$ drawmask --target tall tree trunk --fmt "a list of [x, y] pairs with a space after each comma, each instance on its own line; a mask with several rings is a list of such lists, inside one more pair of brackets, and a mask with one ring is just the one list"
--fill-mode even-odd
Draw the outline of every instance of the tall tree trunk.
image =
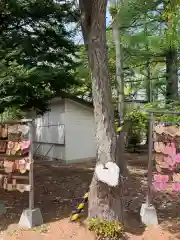
[[[149, 103], [153, 102], [152, 101], [152, 91], [151, 78], [150, 63], [149, 59], [148, 58], [146, 65], [147, 76], [146, 89], [146, 99], [148, 102]], [[149, 124], [147, 123], [146, 139], [146, 144], [150, 143], [149, 142]], [[148, 45], [146, 49], [148, 50]]]
[[151, 76], [150, 65], [150, 61], [148, 60], [146, 64], [147, 77], [146, 92], [146, 99], [149, 103], [152, 102], [152, 93], [151, 80]]
[[[107, 0], [79, 0], [79, 4], [81, 12], [82, 27], [84, 40], [89, 59], [89, 63], [92, 73], [92, 80], [93, 78], [92, 86], [94, 109], [94, 116], [96, 129], [97, 149], [97, 161], [101, 163], [105, 163], [109, 161], [115, 162], [115, 156], [116, 138], [114, 118], [114, 110], [112, 100], [111, 86], [109, 78], [108, 65], [108, 60], [106, 40], [106, 14]], [[122, 217], [120, 205], [120, 193], [119, 187], [110, 188], [107, 184], [99, 182], [94, 174], [90, 188], [89, 199], [89, 218], [94, 218], [96, 217], [110, 221], [114, 219], [122, 221]]]
[[[177, 50], [175, 45], [173, 41], [173, 39], [171, 39], [169, 44], [169, 48], [166, 52], [165, 57], [166, 55], [166, 103], [168, 103], [179, 100], [178, 99], [178, 78], [177, 59]], [[164, 4], [167, 9], [167, 27], [175, 32], [177, 32], [177, 28], [176, 27], [174, 23], [173, 25], [173, 14], [175, 11], [177, 6], [177, 1], [175, 0], [171, 0]]]
[[168, 103], [172, 101], [177, 101], [178, 97], [178, 78], [177, 61], [177, 53], [176, 49], [174, 49], [170, 48], [169, 51], [166, 52], [166, 102]]
[[[116, 58], [116, 76], [117, 84], [118, 102], [119, 124], [120, 126], [124, 125], [124, 83], [123, 64], [123, 52], [120, 35], [119, 24], [119, 23], [116, 18], [117, 18], [117, 14], [114, 16], [112, 16], [113, 20], [113, 26], [112, 24], [113, 32], [113, 36], [115, 44]], [[124, 135], [124, 131], [122, 127], [122, 131], [119, 132], [119, 135], [117, 140], [116, 151], [116, 159], [117, 163], [120, 168], [122, 173], [123, 173], [126, 168], [126, 166], [124, 156], [125, 148]], [[111, 3], [112, 7], [118, 9], [118, 4], [117, 0], [111, 0]]]
[[[153, 99], [152, 98], [152, 88], [151, 73], [151, 69], [150, 58], [148, 57], [146, 64], [147, 79], [146, 86], [146, 101], [147, 99], [148, 103], [151, 103]], [[145, 24], [144, 33], [147, 38], [148, 38], [148, 33], [147, 22], [147, 18], [145, 15]], [[149, 140], [149, 124], [147, 123], [146, 140], [146, 144], [148, 144]], [[145, 47], [147, 52], [149, 52], [149, 44], [147, 40]]]

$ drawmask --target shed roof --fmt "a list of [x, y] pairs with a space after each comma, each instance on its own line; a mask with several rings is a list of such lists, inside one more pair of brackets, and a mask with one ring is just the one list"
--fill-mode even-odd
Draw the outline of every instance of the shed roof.
[[[93, 108], [93, 103], [92, 101], [88, 101], [79, 97], [75, 96], [75, 95], [64, 92], [59, 92], [56, 96], [56, 97], [51, 100], [51, 102], [55, 102], [63, 99], [69, 99], [73, 101], [89, 107], [92, 108]], [[139, 103], [144, 104], [149, 102], [145, 100], [129, 99], [128, 99], [123, 100], [127, 103]]]
[[64, 99], [68, 99], [78, 103], [84, 105], [88, 107], [93, 108], [93, 103], [92, 101], [88, 101], [73, 95], [65, 92], [60, 92], [60, 93], [56, 95], [57, 96], [53, 98], [50, 102], [50, 103], [54, 103], [60, 101]]

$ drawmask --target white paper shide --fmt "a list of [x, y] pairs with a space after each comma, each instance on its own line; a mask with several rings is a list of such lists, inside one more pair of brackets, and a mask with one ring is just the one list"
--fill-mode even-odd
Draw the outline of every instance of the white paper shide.
[[120, 170], [116, 163], [112, 162], [108, 162], [104, 164], [97, 164], [95, 168], [95, 172], [98, 179], [100, 181], [107, 184], [112, 187], [116, 187], [118, 185], [119, 181], [119, 176]]

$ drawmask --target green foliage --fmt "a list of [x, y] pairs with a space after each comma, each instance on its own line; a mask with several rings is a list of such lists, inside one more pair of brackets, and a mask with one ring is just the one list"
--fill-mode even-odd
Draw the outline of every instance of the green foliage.
[[125, 121], [129, 121], [130, 122], [130, 126], [128, 130], [128, 146], [129, 148], [132, 147], [135, 149], [136, 145], [139, 144], [140, 144], [143, 134], [147, 133], [146, 132], [147, 126], [147, 113], [144, 111], [140, 110], [140, 108], [136, 108], [138, 109], [134, 109], [127, 112], [125, 116]]
[[147, 124], [147, 113], [145, 111], [139, 110], [138, 111], [138, 107], [137, 109], [133, 109], [132, 111], [127, 112], [125, 116], [125, 120], [126, 120], [132, 123], [130, 124], [135, 126], [134, 127], [133, 129], [135, 132], [139, 132], [139, 130], [145, 128]]
[[118, 12], [117, 8], [115, 7], [117, 6], [112, 6], [109, 8], [109, 12], [113, 18], [116, 17], [116, 16]]
[[[148, 109], [151, 110], [158, 111], [161, 113], [154, 113], [154, 118], [155, 122], [166, 122], [173, 123], [173, 122], [177, 124], [178, 125], [180, 125], [180, 107], [178, 102], [174, 102], [164, 105], [161, 103], [147, 104], [144, 106], [148, 111]], [[169, 112], [172, 111], [179, 114], [166, 114], [166, 112]]]
[[[139, 133], [143, 133], [141, 132], [146, 131], [146, 128], [148, 124], [149, 115], [148, 111], [155, 111], [154, 116], [155, 123], [156, 122], [174, 122], [178, 124], [180, 124], [180, 106], [177, 106], [178, 102], [177, 103], [173, 102], [169, 104], [166, 104], [166, 105], [161, 102], [156, 102], [152, 103], [149, 103], [137, 108], [133, 110], [128, 111], [125, 116], [125, 120], [131, 122], [132, 134], [136, 136]], [[172, 111], [178, 114], [168, 114], [166, 113], [171, 112]]]
[[93, 218], [88, 220], [88, 224], [89, 230], [95, 232], [97, 239], [102, 240], [109, 239], [113, 240], [117, 240], [121, 238], [123, 234], [123, 226], [120, 222], [116, 221], [111, 221], [111, 222], [103, 220], [97, 218]]
[[87, 54], [84, 46], [80, 46], [77, 55], [78, 55], [79, 63], [78, 67], [76, 69], [76, 80], [79, 84], [79, 86], [75, 86], [72, 90], [73, 94], [77, 95], [82, 98], [92, 98], [92, 82], [90, 69], [89, 67]]
[[[134, 0], [125, 0], [115, 7], [110, 7], [109, 11], [112, 16], [118, 13], [117, 20], [119, 20], [119, 24], [121, 33], [121, 43], [123, 50], [124, 84], [125, 98], [132, 99], [136, 97], [138, 98], [138, 94], [143, 92], [145, 99], [142, 100], [149, 100], [149, 96], [148, 93], [151, 85], [153, 100], [156, 101], [159, 96], [166, 98], [166, 84], [167, 80], [166, 69], [166, 58], [168, 49], [176, 48], [178, 55], [180, 50], [179, 46], [180, 37], [179, 33], [180, 19], [180, 8], [179, 1], [176, 2], [176, 6], [172, 6], [169, 1], [153, 0], [154, 1]], [[117, 87], [116, 78], [116, 61], [115, 48], [113, 38], [112, 29], [110, 28], [107, 32], [107, 37], [109, 61], [109, 76], [112, 84], [113, 94], [113, 101], [117, 95], [116, 91]], [[83, 83], [84, 89], [82, 90], [90, 92], [91, 86], [91, 80], [85, 63], [83, 68], [88, 80]], [[148, 72], [147, 62], [149, 64], [150, 74]], [[179, 66], [179, 57], [178, 59], [178, 68]]]
[[5, 121], [12, 120], [23, 119], [21, 118], [25, 117], [25, 113], [22, 112], [19, 108], [13, 107], [8, 107], [10, 108], [6, 108], [4, 112], [1, 114], [0, 115], [0, 121]]
[[[174, 48], [179, 52], [179, 39], [180, 14], [179, 7], [180, 9], [179, 0], [173, 5], [170, 1], [152, 0], [154, 1], [128, 0], [121, 4], [119, 14], [118, 13], [120, 27], [122, 36], [125, 60], [125, 66], [134, 70], [136, 80], [140, 83], [135, 89], [139, 92], [140, 89], [146, 89], [147, 93], [149, 86], [148, 82], [150, 78], [153, 91], [154, 100], [159, 95], [165, 95], [166, 87], [166, 74], [165, 70], [166, 66], [165, 57], [169, 49]], [[149, 60], [150, 74], [148, 77], [147, 63]], [[132, 82], [131, 86], [135, 86], [137, 84]], [[139, 81], [138, 76], [141, 76], [142, 80]], [[126, 82], [125, 78], [125, 86], [127, 86]]]
[[119, 23], [120, 27], [124, 29], [136, 24], [136, 22], [143, 19], [144, 21], [144, 14], [145, 16], [147, 12], [152, 10], [153, 11], [160, 3], [160, 1], [158, 0], [147, 1], [141, 0], [125, 0], [122, 5], [121, 3], [119, 14], [118, 13]]
[[45, 111], [47, 107], [47, 101], [61, 90], [69, 89], [73, 85], [78, 84], [75, 78], [75, 69], [77, 65], [76, 57], [76, 53], [78, 49], [74, 44], [73, 40], [74, 32], [68, 30], [67, 26], [71, 23], [76, 22], [78, 18], [78, 12], [73, 7], [71, 3], [62, 3], [61, 1], [45, 0], [30, 0], [26, 1], [22, 0], [11, 0], [7, 1], [3, 0], [0, 7], [1, 22], [0, 31], [0, 65], [1, 69], [0, 78], [0, 93], [1, 97], [0, 104], [0, 113], [8, 106], [18, 106], [23, 109], [34, 109], [38, 111]]
[[[142, 105], [142, 106], [132, 110], [127, 111], [125, 116], [125, 120], [126, 122], [130, 122], [130, 126], [127, 132], [128, 136], [128, 148], [132, 148], [133, 147], [135, 149], [142, 139], [142, 137], [146, 135], [149, 117], [149, 115], [148, 110], [155, 111], [154, 115], [154, 119], [155, 123], [160, 123], [158, 122], [165, 123], [163, 122], [170, 123], [174, 123], [180, 126], [180, 106], [177, 106], [177, 103], [173, 102], [169, 104], [165, 104], [161, 102], [156, 102], [154, 103], [148, 104]], [[166, 112], [168, 112], [171, 111], [179, 113], [179, 114], [166, 114]], [[161, 113], [157, 113], [158, 110]]]

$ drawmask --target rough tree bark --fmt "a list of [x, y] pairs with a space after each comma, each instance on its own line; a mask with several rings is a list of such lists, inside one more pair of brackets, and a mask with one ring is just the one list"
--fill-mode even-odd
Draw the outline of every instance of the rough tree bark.
[[[146, 98], [148, 102], [148, 103], [152, 103], [153, 101], [152, 85], [151, 76], [151, 69], [150, 58], [148, 57], [146, 64], [147, 81], [146, 84]], [[145, 26], [144, 33], [147, 38], [148, 38], [148, 32], [147, 23], [147, 19], [145, 15]], [[147, 123], [147, 128], [146, 137], [147, 141], [146, 139], [146, 144], [150, 143], [149, 142], [149, 123]], [[145, 46], [146, 51], [149, 52], [149, 43], [147, 42]]]
[[[123, 64], [123, 52], [120, 35], [120, 30], [117, 13], [113, 16], [112, 15], [113, 21], [112, 27], [113, 31], [113, 36], [115, 45], [116, 57], [116, 79], [117, 83], [118, 103], [119, 123], [120, 126], [124, 125], [124, 83]], [[120, 168], [123, 174], [125, 172], [126, 166], [124, 159], [125, 146], [125, 142], [124, 137], [125, 137], [124, 128], [122, 128], [122, 129], [119, 133], [118, 140], [117, 138], [116, 153], [116, 162]], [[120, 1], [115, 0], [111, 0], [111, 6], [116, 9], [118, 9], [118, 5], [120, 4]]]
[[[92, 88], [94, 107], [94, 116], [96, 129], [97, 149], [97, 161], [101, 163], [105, 163], [109, 161], [115, 162], [116, 137], [114, 119], [114, 111], [112, 101], [111, 86], [109, 78], [108, 65], [108, 58], [106, 40], [106, 14], [107, 0], [79, 0], [79, 4], [81, 15], [82, 28], [84, 40], [88, 55], [90, 68], [92, 73]], [[106, 184], [98, 182], [96, 176], [94, 174], [90, 188], [89, 199], [89, 218], [99, 218], [110, 221], [115, 219], [121, 221], [123, 215], [121, 211], [120, 191], [120, 187], [111, 188]]]
[[168, 103], [171, 101], [177, 101], [178, 97], [178, 78], [177, 61], [177, 53], [176, 49], [171, 49], [170, 47], [169, 51], [166, 52], [166, 102]]
[[[178, 99], [178, 77], [177, 58], [177, 50], [172, 38], [171, 42], [170, 40], [169, 50], [168, 48], [165, 54], [166, 58], [166, 100], [167, 104], [173, 101], [177, 101]], [[173, 19], [172, 19], [174, 11], [176, 10], [177, 2], [176, 0], [171, 0], [166, 3], [165, 2], [165, 7], [167, 7], [167, 27], [173, 31], [177, 31], [176, 27], [173, 26]]]

